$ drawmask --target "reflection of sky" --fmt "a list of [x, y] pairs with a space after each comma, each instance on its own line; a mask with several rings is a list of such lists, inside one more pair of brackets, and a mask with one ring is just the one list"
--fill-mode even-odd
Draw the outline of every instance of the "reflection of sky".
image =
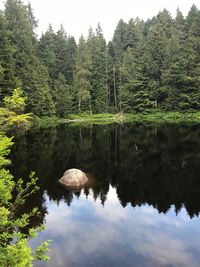
[[120, 205], [114, 188], [110, 187], [104, 207], [99, 200], [94, 202], [91, 192], [87, 199], [82, 193], [79, 199], [75, 197], [70, 207], [63, 201], [57, 206], [55, 202], [50, 202], [47, 197], [46, 204], [48, 208], [48, 214], [46, 217], [46, 229], [39, 236], [37, 240], [31, 241], [32, 245], [34, 246], [43, 240], [52, 239], [53, 243], [51, 244], [50, 261], [43, 263], [36, 264], [36, 266], [61, 266], [65, 267], [72, 266], [82, 267], [89, 266], [107, 267], [111, 266], [150, 267], [165, 266], [163, 267], [186, 266], [194, 267], [199, 266], [200, 258], [200, 224], [198, 218], [190, 219], [184, 208], [176, 217], [173, 206], [167, 214], [159, 214], [157, 210], [147, 205], [140, 207], [134, 208], [129, 205], [125, 208]]

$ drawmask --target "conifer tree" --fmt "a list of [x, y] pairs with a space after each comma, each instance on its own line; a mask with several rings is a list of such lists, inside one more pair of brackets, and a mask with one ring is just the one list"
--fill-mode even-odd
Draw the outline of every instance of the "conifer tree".
[[200, 90], [199, 92], [200, 84], [200, 52], [200, 27], [199, 29], [200, 21], [200, 12], [197, 7], [193, 5], [188, 14], [186, 21], [186, 26], [185, 24], [186, 29], [187, 37], [184, 49], [185, 53], [185, 64], [186, 74], [184, 78], [184, 86], [181, 95], [182, 104], [181, 102], [181, 108], [187, 109], [189, 108], [196, 109], [200, 109]]
[[75, 62], [77, 47], [76, 42], [73, 36], [68, 36], [67, 40], [66, 55], [66, 71], [65, 76], [68, 83], [68, 84], [72, 85], [73, 84], [73, 80], [75, 68]]
[[17, 84], [17, 79], [15, 75], [15, 66], [14, 57], [15, 49], [13, 45], [12, 46], [9, 38], [10, 34], [8, 27], [8, 24], [3, 12], [0, 11], [0, 66], [1, 64], [0, 73], [0, 100], [2, 100], [5, 96], [10, 95], [11, 95], [13, 89]]
[[92, 104], [92, 108], [95, 113], [99, 113], [106, 112], [108, 109], [108, 94], [107, 73], [107, 51], [106, 44], [100, 24], [99, 23], [95, 34], [91, 32], [87, 42], [90, 50], [92, 61], [92, 67], [91, 88]]
[[41, 62], [47, 67], [49, 75], [51, 79], [56, 79], [57, 77], [55, 73], [56, 64], [55, 45], [56, 34], [55, 34], [51, 25], [51, 23], [48, 27], [47, 31], [43, 34], [42, 35], [37, 45], [37, 54]]
[[122, 67], [120, 69], [121, 74], [122, 78], [122, 83], [120, 87], [120, 92], [121, 106], [122, 110], [127, 112], [136, 111], [142, 111], [147, 108], [151, 107], [150, 95], [149, 91], [147, 89], [148, 79], [145, 74], [144, 64], [145, 63], [138, 60], [133, 51], [133, 49], [129, 48], [126, 52], [124, 56]]
[[86, 41], [82, 35], [79, 40], [77, 51], [75, 69], [74, 82], [75, 100], [77, 104], [78, 112], [84, 111], [88, 111], [92, 112], [91, 99], [91, 71], [92, 65], [90, 52], [88, 47]]
[[167, 92], [168, 88], [166, 88], [162, 81], [162, 73], [167, 69], [169, 64], [168, 60], [169, 60], [168, 50], [169, 44], [171, 40], [172, 18], [168, 11], [165, 9], [158, 14], [153, 24], [150, 28], [147, 35], [147, 49], [148, 59], [147, 72], [150, 80], [149, 83], [149, 88], [151, 92], [152, 98], [159, 104], [157, 105], [162, 105], [167, 97]]
[[53, 97], [56, 109], [56, 114], [60, 117], [64, 118], [71, 112], [72, 108], [72, 98], [71, 94], [70, 87], [67, 83], [67, 82], [63, 74], [60, 73], [57, 80], [54, 81], [54, 91], [55, 93]]
[[33, 112], [37, 115], [41, 116], [46, 115], [50, 115], [54, 114], [54, 107], [48, 85], [48, 74], [44, 68], [39, 61], [36, 55], [36, 37], [34, 31], [35, 26], [35, 21], [31, 15], [31, 9], [30, 4], [27, 8], [21, 1], [17, 0], [7, 0], [5, 7], [5, 16], [7, 20], [8, 25], [8, 29], [10, 32], [10, 44], [14, 47], [15, 51], [13, 56], [15, 60], [15, 75], [18, 79], [18, 85], [21, 85], [27, 98], [27, 110]]
[[179, 109], [181, 100], [180, 96], [184, 86], [184, 78], [186, 74], [185, 71], [185, 54], [184, 50], [186, 38], [185, 25], [185, 21], [182, 13], [177, 8], [177, 14], [172, 26], [171, 31], [171, 35], [170, 42], [168, 42], [167, 51], [167, 56], [164, 61], [165, 67], [162, 72], [162, 83], [165, 87], [166, 97], [164, 105], [166, 109], [171, 110]]
[[30, 81], [28, 86], [24, 87], [26, 90], [27, 95], [29, 99], [29, 104], [28, 111], [32, 112], [36, 115], [41, 116], [51, 116], [55, 115], [55, 105], [53, 102], [52, 95], [50, 94], [50, 90], [48, 84], [49, 77], [48, 74], [46, 67], [45, 67], [38, 62], [38, 64], [34, 69], [29, 71], [30, 76], [26, 78], [30, 77]]

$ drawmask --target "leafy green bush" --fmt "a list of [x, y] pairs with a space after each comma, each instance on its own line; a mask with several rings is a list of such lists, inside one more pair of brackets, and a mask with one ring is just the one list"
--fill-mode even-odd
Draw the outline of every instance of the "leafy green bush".
[[[4, 137], [1, 133], [0, 138], [0, 266], [7, 267], [27, 267], [32, 266], [32, 262], [36, 259], [43, 260], [47, 260], [48, 258], [45, 253], [48, 251], [48, 246], [49, 242], [45, 241], [34, 252], [28, 245], [29, 239], [35, 237], [38, 231], [42, 231], [43, 227], [36, 229], [31, 228], [27, 234], [22, 233], [22, 229], [29, 224], [29, 219], [33, 216], [39, 215], [37, 209], [33, 209], [31, 213], [22, 215], [18, 218], [15, 213], [21, 208], [25, 201], [27, 197], [35, 192], [38, 188], [36, 184], [37, 179], [34, 176], [33, 172], [30, 176], [30, 181], [25, 186], [20, 178], [16, 184], [13, 180], [13, 177], [8, 170], [5, 169], [5, 165], [9, 163], [7, 156], [10, 151], [10, 147], [12, 144], [12, 139], [5, 136]], [[17, 195], [13, 200], [12, 193], [14, 189], [17, 191]]]
[[[33, 260], [48, 260], [46, 253], [48, 250], [49, 241], [43, 242], [34, 252], [28, 245], [29, 239], [35, 237], [38, 231], [42, 231], [43, 226], [36, 229], [31, 228], [27, 234], [23, 233], [23, 228], [28, 226], [31, 217], [39, 215], [37, 208], [33, 209], [31, 213], [27, 214], [22, 214], [20, 217], [16, 215], [19, 210], [23, 205], [28, 196], [29, 196], [39, 189], [36, 184], [37, 180], [33, 172], [30, 176], [30, 181], [26, 184], [24, 184], [21, 178], [15, 184], [13, 177], [9, 171], [4, 168], [11, 162], [6, 158], [10, 152], [10, 148], [13, 144], [12, 139], [7, 137], [2, 133], [0, 131], [0, 266], [5, 267], [28, 267], [32, 266]], [[25, 107], [25, 99], [20, 89], [16, 89], [11, 96], [4, 98], [4, 107], [0, 109], [0, 127], [2, 131], [13, 125], [23, 126], [22, 125], [27, 124], [32, 114], [23, 114]], [[13, 192], [15, 190], [17, 196], [13, 197]]]
[[4, 128], [14, 126], [23, 126], [28, 124], [32, 114], [30, 113], [23, 113], [25, 109], [25, 102], [26, 98], [24, 96], [23, 98], [23, 93], [21, 89], [17, 88], [13, 92], [11, 96], [6, 96], [3, 100], [4, 107], [0, 107], [0, 124], [1, 128], [4, 127]]

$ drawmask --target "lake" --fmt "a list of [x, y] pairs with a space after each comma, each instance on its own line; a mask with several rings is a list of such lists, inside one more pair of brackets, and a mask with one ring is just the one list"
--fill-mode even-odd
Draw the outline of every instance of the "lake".
[[[92, 266], [103, 267], [113, 266], [118, 267], [178, 267], [182, 266], [199, 267], [200, 257], [200, 222], [199, 218], [200, 206], [200, 125], [156, 125], [141, 123], [131, 123], [122, 125], [87, 125], [77, 126], [61, 125], [57, 128], [33, 129], [24, 134], [16, 134], [11, 154], [12, 165], [11, 172], [17, 177], [22, 177], [25, 181], [33, 169], [39, 179], [40, 190], [27, 201], [23, 211], [29, 211], [34, 207], [38, 207], [41, 213], [40, 217], [31, 219], [31, 225], [35, 226], [45, 223], [45, 230], [29, 243], [34, 248], [42, 241], [51, 239], [50, 261], [44, 262], [36, 262], [33, 266], [64, 267], [88, 267]], [[78, 192], [68, 191], [57, 182], [65, 170], [76, 167], [90, 174], [92, 181], [90, 185]]]

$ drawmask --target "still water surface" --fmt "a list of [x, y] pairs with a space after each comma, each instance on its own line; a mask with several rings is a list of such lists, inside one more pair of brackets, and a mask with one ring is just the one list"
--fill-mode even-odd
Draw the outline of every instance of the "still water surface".
[[[135, 124], [100, 126], [73, 126], [63, 125], [56, 128], [40, 129], [33, 129], [25, 134], [16, 135], [11, 157], [13, 164], [11, 170], [14, 175], [26, 179], [31, 170], [34, 170], [39, 178], [40, 190], [27, 203], [25, 210], [29, 211], [32, 207], [37, 206], [41, 212], [41, 216], [32, 220], [31, 224], [35, 226], [45, 222], [46, 227], [36, 240], [31, 241], [31, 246], [35, 247], [43, 240], [52, 239], [50, 258], [48, 262], [37, 262], [34, 266], [63, 267], [88, 267], [92, 266], [101, 267], [159, 267], [195, 267], [200, 266], [200, 222], [199, 218], [200, 206], [200, 126], [155, 125]], [[74, 167], [79, 168], [93, 176], [91, 184], [79, 192], [69, 192], [57, 183], [65, 170]]]

